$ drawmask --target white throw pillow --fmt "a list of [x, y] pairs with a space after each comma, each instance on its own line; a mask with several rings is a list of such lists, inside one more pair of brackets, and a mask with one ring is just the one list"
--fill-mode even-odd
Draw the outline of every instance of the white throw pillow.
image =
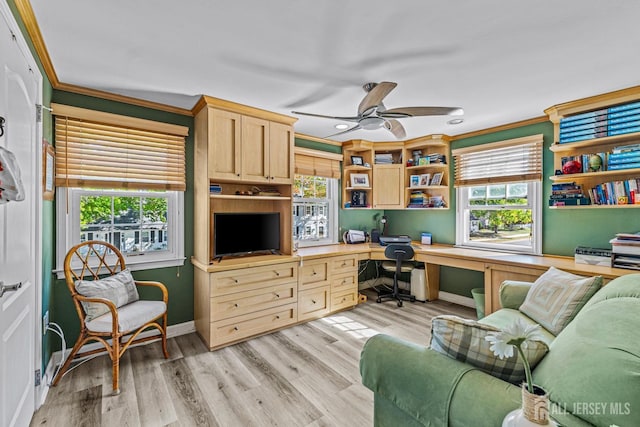
[[[138, 300], [139, 298], [135, 282], [128, 268], [116, 274], [99, 280], [76, 280], [75, 285], [76, 291], [81, 295], [92, 298], [102, 298], [110, 300], [117, 308], [127, 304]], [[88, 322], [103, 314], [109, 312], [107, 305], [99, 303], [87, 302], [82, 302], [86, 315], [86, 321]]]

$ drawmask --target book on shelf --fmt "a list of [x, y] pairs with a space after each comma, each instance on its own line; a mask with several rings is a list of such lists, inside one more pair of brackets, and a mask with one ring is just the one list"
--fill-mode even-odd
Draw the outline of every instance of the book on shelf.
[[609, 160], [609, 165], [616, 165], [628, 163], [635, 163], [640, 162], [640, 152], [639, 152], [632, 156], [616, 157], [615, 157]]
[[598, 131], [607, 131], [608, 120], [601, 120], [603, 121], [589, 123], [566, 127], [560, 129], [560, 136], [574, 136], [573, 133], [585, 131], [587, 132]]
[[615, 113], [610, 113], [608, 116], [608, 120], [609, 124], [614, 124], [619, 123], [636, 120], [640, 120], [640, 107], [639, 109], [627, 110], [621, 112]]
[[221, 194], [222, 192], [222, 188], [220, 184], [210, 184], [209, 189], [210, 193], [215, 194]]
[[605, 137], [609, 135], [607, 128], [602, 128], [572, 132], [565, 135], [560, 134], [560, 143], [574, 142], [578, 139], [575, 138], [587, 139], [587, 137], [594, 138], [598, 138]]
[[554, 206], [568, 206], [587, 205], [591, 205], [591, 201], [588, 197], [584, 196], [583, 197], [571, 198], [549, 199], [549, 206], [553, 207]]
[[620, 170], [631, 169], [640, 168], [640, 161], [636, 162], [632, 162], [619, 164], [612, 164], [608, 165], [608, 170], [612, 171], [615, 170]]
[[640, 126], [640, 120], [635, 120], [633, 121], [628, 121], [614, 124], [610, 124], [606, 127], [610, 134], [611, 132], [612, 131], [629, 128], [636, 127]]
[[611, 153], [613, 154], [626, 152], [631, 151], [635, 151], [640, 150], [640, 144], [629, 144], [631, 145], [618, 146], [613, 148]]
[[627, 103], [609, 107], [607, 110], [609, 114], [633, 109], [640, 108], [640, 102], [629, 102], [631, 103]]
[[560, 120], [560, 128], [570, 126], [570, 124], [578, 121], [592, 119], [600, 117], [607, 117], [608, 113], [608, 109], [602, 109], [598, 110], [574, 115], [565, 117]]
[[608, 156], [608, 161], [610, 161], [614, 163], [619, 162], [623, 159], [634, 158], [640, 157], [640, 149], [636, 149], [638, 150], [631, 150], [619, 152], [611, 153]]
[[636, 126], [634, 127], [628, 127], [621, 129], [611, 130], [608, 132], [609, 136], [612, 136], [626, 134], [631, 133], [640, 132], [640, 126]]
[[576, 182], [567, 182], [565, 183], [556, 183], [552, 184], [552, 191], [561, 190], [566, 190], [581, 189], [582, 187], [581, 185], [577, 185]]
[[606, 249], [594, 248], [582, 246], [575, 247], [574, 255], [574, 259], [576, 263], [593, 265], [611, 266], [611, 261], [612, 253], [610, 249]]
[[616, 239], [620, 240], [621, 241], [636, 241], [640, 243], [640, 232], [635, 232], [637, 233], [616, 233]]
[[580, 192], [576, 193], [555, 193], [550, 196], [551, 199], [575, 198], [581, 198], [586, 197], [582, 192], [581, 190]]

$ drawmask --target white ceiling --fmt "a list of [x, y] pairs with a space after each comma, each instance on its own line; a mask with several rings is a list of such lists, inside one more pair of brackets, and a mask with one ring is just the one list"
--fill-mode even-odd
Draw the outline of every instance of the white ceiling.
[[[385, 99], [386, 108], [413, 106], [457, 106], [465, 108], [464, 123], [456, 126], [445, 124], [451, 116], [400, 118], [409, 138], [436, 133], [455, 135], [544, 115], [543, 110], [552, 105], [640, 84], [640, 0], [546, 0], [530, 1], [498, 0], [404, 0], [388, 1], [325, 0], [315, 1], [289, 0], [153, 0], [30, 0], [59, 81], [191, 109], [200, 93], [289, 115], [292, 110], [351, 117], [365, 94], [361, 86], [366, 82], [393, 81], [399, 84]], [[299, 116], [295, 131], [323, 138], [338, 131], [333, 127], [340, 121]], [[393, 140], [393, 136], [385, 129], [357, 131], [331, 139]]]

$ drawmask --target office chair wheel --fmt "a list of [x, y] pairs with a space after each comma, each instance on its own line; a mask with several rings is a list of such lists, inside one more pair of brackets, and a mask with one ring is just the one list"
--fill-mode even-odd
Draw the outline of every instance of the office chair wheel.
[[376, 301], [377, 303], [381, 303], [382, 302], [381, 298], [378, 297]]
[[397, 305], [398, 307], [402, 307], [403, 305], [402, 301], [398, 301]]

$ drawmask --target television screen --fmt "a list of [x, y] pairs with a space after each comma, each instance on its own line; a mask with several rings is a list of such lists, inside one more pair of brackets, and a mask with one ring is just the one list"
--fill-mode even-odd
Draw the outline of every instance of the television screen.
[[262, 251], [280, 251], [280, 214], [271, 212], [267, 213], [251, 213], [214, 213], [214, 256], [219, 257], [234, 254], [243, 254]]

